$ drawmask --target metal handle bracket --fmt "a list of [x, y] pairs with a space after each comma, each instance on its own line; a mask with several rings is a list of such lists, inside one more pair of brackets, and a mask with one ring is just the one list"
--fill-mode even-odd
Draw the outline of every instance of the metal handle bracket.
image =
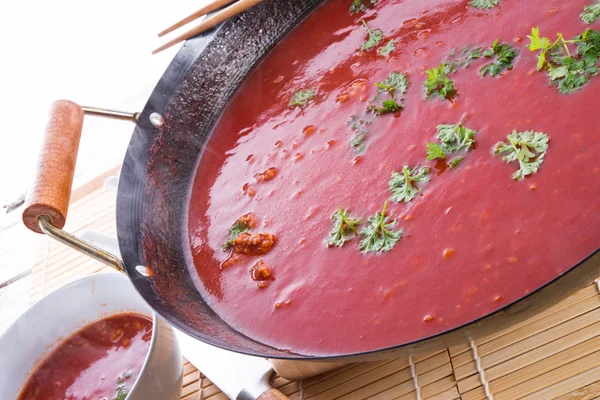
[[[125, 269], [123, 261], [118, 257], [94, 245], [71, 234], [53, 225], [51, 216], [49, 215], [40, 213], [37, 219], [37, 224], [42, 232], [52, 238], [80, 252], [113, 268], [120, 272], [125, 273]], [[82, 106], [83, 114], [86, 115], [130, 121], [136, 123], [139, 117], [140, 113], [132, 113], [93, 107], [88, 107]], [[66, 217], [66, 211], [68, 207], [68, 199], [67, 201], [64, 214]]]

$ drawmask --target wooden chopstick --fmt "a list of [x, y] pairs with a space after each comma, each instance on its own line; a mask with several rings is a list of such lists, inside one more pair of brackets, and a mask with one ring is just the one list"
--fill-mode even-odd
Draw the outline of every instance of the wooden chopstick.
[[229, 6], [220, 12], [202, 21], [194, 28], [186, 32], [171, 40], [154, 50], [151, 54], [156, 54], [181, 42], [197, 35], [240, 13], [253, 6], [261, 2], [263, 0], [240, 0]]
[[167, 28], [158, 34], [159, 38], [179, 28], [184, 25], [212, 12], [235, 1], [236, 0], [216, 0], [211, 3], [179, 21], [171, 26]]

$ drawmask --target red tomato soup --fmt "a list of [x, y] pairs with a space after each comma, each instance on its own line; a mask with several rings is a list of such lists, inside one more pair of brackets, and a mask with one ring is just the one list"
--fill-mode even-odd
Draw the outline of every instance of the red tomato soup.
[[64, 399], [75, 400], [92, 400], [105, 399], [124, 400], [131, 389], [141, 370], [147, 354], [152, 334], [152, 321], [144, 316], [131, 313], [115, 315], [90, 324], [79, 331], [62, 343], [45, 359], [28, 380], [18, 400], [60, 400]]
[[568, 41], [590, 29], [600, 29], [600, 22], [585, 23], [579, 16], [589, 1], [503, 0], [483, 10], [465, 0], [385, 0], [373, 5], [366, 1], [351, 14], [349, 1], [327, 1], [272, 50], [231, 99], [214, 131], [201, 158], [191, 194], [188, 227], [195, 283], [214, 310], [235, 329], [263, 343], [302, 354], [327, 355], [379, 349], [427, 337], [472, 321], [517, 300], [566, 271], [598, 249], [600, 242], [600, 117], [599, 109], [600, 77], [594, 76], [600, 52], [598, 31], [590, 31], [569, 44], [570, 60], [560, 39], [541, 61], [536, 46], [528, 47], [533, 28], [539, 27], [539, 42], [550, 48], [560, 33]]

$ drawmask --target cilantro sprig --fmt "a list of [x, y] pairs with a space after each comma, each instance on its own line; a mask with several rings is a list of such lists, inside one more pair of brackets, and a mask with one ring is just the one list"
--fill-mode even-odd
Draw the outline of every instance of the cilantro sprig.
[[430, 180], [429, 176], [430, 170], [428, 167], [419, 168], [419, 164], [411, 170], [407, 165], [404, 165], [401, 173], [395, 171], [391, 173], [391, 178], [389, 182], [389, 188], [392, 193], [390, 200], [397, 202], [403, 202], [408, 203], [417, 195], [420, 189], [417, 185], [419, 183], [425, 183]]
[[[457, 152], [462, 149], [469, 150], [473, 147], [476, 142], [475, 137], [476, 131], [465, 127], [461, 124], [449, 125], [451, 124], [444, 124], [439, 126], [438, 124], [436, 138], [440, 144], [431, 142], [427, 144], [427, 160], [430, 161], [436, 159], [445, 159], [447, 155]], [[449, 165], [453, 168], [457, 166], [459, 162], [452, 160]]]
[[378, 45], [383, 38], [383, 34], [381, 30], [377, 29], [371, 30], [367, 24], [363, 19], [359, 19], [367, 31], [368, 35], [367, 40], [363, 44], [360, 49], [363, 51], [369, 50]]
[[385, 251], [390, 251], [402, 237], [403, 229], [393, 230], [396, 221], [388, 221], [386, 214], [386, 210], [388, 202], [386, 201], [381, 212], [378, 212], [373, 216], [369, 218], [367, 226], [361, 230], [360, 235], [362, 238], [359, 243], [359, 249], [364, 253], [379, 253]]
[[384, 100], [381, 106], [371, 105], [367, 107], [367, 111], [373, 112], [379, 115], [387, 113], [393, 113], [402, 109], [402, 100], [401, 96], [406, 92], [408, 86], [408, 82], [406, 74], [395, 72], [393, 72], [383, 81], [375, 83], [378, 90], [378, 94], [382, 93], [386, 93], [390, 95], [391, 99]]
[[370, 3], [371, 6], [377, 3], [377, 0], [364, 0], [366, 1], [360, 0], [353, 0], [352, 3], [349, 8], [350, 13], [353, 14], [365, 11], [367, 10], [367, 6], [365, 6], [364, 2]]
[[476, 46], [467, 46], [462, 48], [457, 55], [457, 48], [452, 48], [447, 55], [444, 62], [446, 64], [451, 64], [453, 69], [455, 70], [459, 68], [468, 68], [473, 61], [482, 58], [484, 51], [482, 47]]
[[113, 400], [125, 400], [128, 394], [126, 390], [124, 385], [120, 385], [116, 388], [116, 392], [112, 399]]
[[513, 61], [518, 54], [518, 50], [507, 43], [500, 43], [499, 39], [495, 39], [491, 46], [483, 53], [484, 57], [489, 58], [495, 57], [495, 61], [484, 65], [480, 70], [480, 76], [483, 77], [487, 75], [498, 76], [502, 74], [505, 70], [513, 68]]
[[465, 159], [462, 157], [457, 157], [448, 162], [448, 165], [450, 169], [454, 169], [458, 167], [458, 165]]
[[379, 55], [384, 57], [388, 57], [393, 50], [395, 50], [395, 40], [391, 38], [385, 46], [380, 47], [378, 50]]
[[248, 232], [250, 228], [247, 222], [243, 220], [237, 220], [229, 229], [229, 240], [222, 246], [223, 250], [226, 250], [233, 246], [235, 238], [241, 233]]
[[448, 76], [455, 71], [455, 65], [447, 63], [442, 63], [439, 67], [430, 69], [426, 71], [427, 75], [427, 79], [424, 83], [424, 87], [426, 92], [426, 99], [430, 100], [436, 97], [441, 97], [443, 101], [444, 99], [452, 101], [457, 96], [457, 92], [454, 86], [454, 82]]
[[406, 75], [402, 73], [393, 72], [383, 81], [375, 83], [377, 88], [378, 88], [378, 92], [386, 92], [390, 94], [394, 97], [398, 94], [402, 95], [406, 90], [408, 86], [408, 81]]
[[360, 119], [355, 115], [352, 115], [349, 120], [348, 123], [354, 133], [354, 135], [350, 142], [351, 146], [357, 148], [361, 151], [363, 151], [365, 147], [363, 144], [369, 134], [368, 126], [371, 122], [371, 121]]
[[519, 169], [511, 176], [516, 180], [522, 180], [526, 176], [537, 172], [544, 159], [548, 146], [549, 139], [547, 135], [541, 132], [530, 131], [522, 132], [517, 132], [516, 130], [507, 136], [508, 143], [504, 142], [500, 142], [495, 145], [494, 150], [494, 154], [507, 154], [502, 158], [508, 163], [518, 161], [519, 165]]
[[486, 10], [498, 6], [499, 2], [499, 0], [472, 0], [470, 3], [471, 6], [480, 9]]
[[[531, 51], [538, 51], [538, 70], [547, 70], [551, 85], [556, 85], [560, 93], [569, 94], [581, 88], [589, 81], [590, 77], [598, 75], [598, 62], [600, 58], [600, 35], [598, 31], [588, 29], [581, 34], [570, 40], [566, 40], [561, 33], [557, 33], [557, 38], [553, 43], [546, 37], [540, 37], [538, 28], [532, 28], [532, 34], [527, 37], [531, 40], [528, 46]], [[569, 45], [577, 44], [577, 53], [572, 55]]]
[[588, 24], [592, 24], [593, 23], [600, 18], [600, 2], [598, 2], [595, 4], [584, 6], [583, 11], [580, 15], [581, 19], [586, 23]]
[[330, 247], [336, 246], [341, 247], [347, 242], [353, 239], [356, 235], [358, 226], [360, 223], [360, 219], [353, 218], [349, 215], [349, 211], [340, 207], [332, 216], [332, 218], [334, 225], [330, 233], [329, 239], [327, 241], [327, 245]]
[[393, 99], [389, 100], [388, 98], [388, 100], [384, 100], [381, 106], [380, 107], [373, 105], [369, 106], [366, 110], [371, 111], [379, 115], [389, 113], [394, 113], [404, 108]]
[[313, 89], [304, 89], [295, 92], [292, 97], [289, 103], [289, 107], [293, 107], [297, 106], [304, 107], [307, 105], [308, 101], [314, 97], [315, 93]]

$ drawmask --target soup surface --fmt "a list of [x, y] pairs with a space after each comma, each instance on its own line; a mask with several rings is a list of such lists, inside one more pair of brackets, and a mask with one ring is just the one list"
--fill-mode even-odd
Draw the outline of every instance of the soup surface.
[[[595, 77], [600, 47], [597, 32], [585, 29], [600, 29], [598, 20], [583, 21], [580, 15], [590, 0], [476, 0], [383, 0], [375, 2], [328, 1], [318, 8], [269, 54], [236, 93], [221, 117], [200, 160], [191, 195], [188, 228], [196, 285], [214, 310], [235, 329], [261, 342], [302, 354], [329, 355], [379, 349], [433, 335], [475, 320], [520, 298], [558, 276], [598, 249], [600, 242], [600, 117], [598, 110], [599, 77]], [[530, 50], [528, 37], [539, 26], [539, 37]], [[558, 33], [568, 40], [585, 33], [573, 42], [562, 43]]]
[[115, 315], [90, 324], [74, 334], [61, 344], [45, 359], [28, 380], [18, 399], [23, 400], [43, 399], [66, 400], [124, 400], [131, 389], [141, 370], [147, 354], [152, 334], [152, 321], [146, 317], [138, 314], [129, 313]]

